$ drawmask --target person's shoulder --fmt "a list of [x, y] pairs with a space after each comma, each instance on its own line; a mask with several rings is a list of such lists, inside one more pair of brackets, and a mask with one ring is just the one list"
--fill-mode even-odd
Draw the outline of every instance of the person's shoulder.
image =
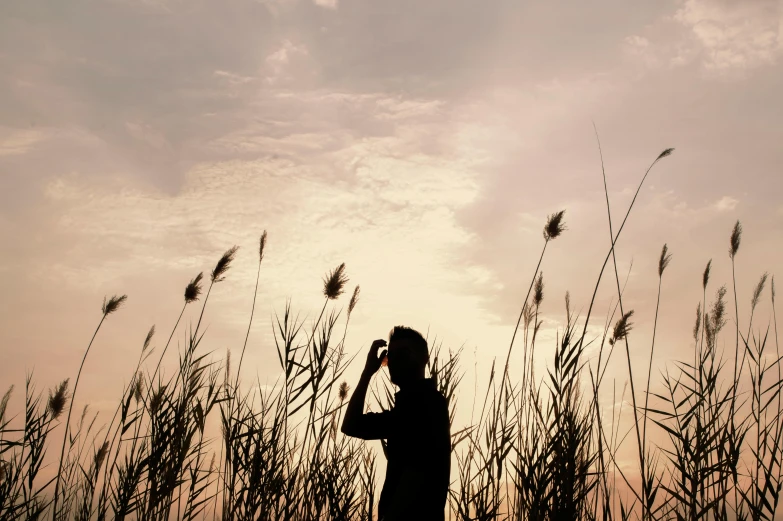
[[447, 407], [447, 399], [443, 394], [436, 386], [432, 386], [429, 390], [428, 394], [428, 398], [438, 407]]
[[447, 426], [449, 421], [449, 410], [448, 401], [441, 391], [434, 386], [429, 394], [429, 401], [428, 409], [431, 419], [441, 425]]

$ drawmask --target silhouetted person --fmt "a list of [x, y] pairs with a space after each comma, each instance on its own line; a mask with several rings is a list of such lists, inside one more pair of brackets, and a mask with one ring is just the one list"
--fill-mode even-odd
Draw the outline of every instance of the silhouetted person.
[[[378, 506], [379, 521], [443, 521], [449, 485], [451, 444], [448, 409], [446, 399], [437, 389], [433, 378], [424, 378], [425, 368], [429, 358], [426, 340], [417, 331], [397, 325], [390, 334], [388, 348], [378, 356], [378, 349], [387, 345], [385, 340], [376, 340], [372, 343], [362, 375], [349, 402], [342, 425], [342, 433], [367, 440], [380, 439], [386, 440], [387, 471]], [[364, 413], [364, 403], [371, 377], [381, 366], [385, 355], [391, 381], [399, 387], [393, 409], [379, 413]]]

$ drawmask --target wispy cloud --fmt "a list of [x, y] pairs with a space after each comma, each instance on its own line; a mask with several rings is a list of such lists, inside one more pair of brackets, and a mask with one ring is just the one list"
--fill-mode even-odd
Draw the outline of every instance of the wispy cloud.
[[337, 9], [338, 5], [338, 0], [313, 0], [314, 3], [319, 6], [330, 9]]
[[719, 0], [688, 0], [674, 15], [674, 19], [691, 31], [696, 41], [700, 44], [702, 61], [708, 69], [749, 69], [774, 64], [783, 50], [783, 40], [780, 33], [783, 14], [780, 3], [776, 0], [751, 0], [741, 1]]
[[673, 13], [646, 27], [644, 32], [625, 37], [624, 46], [626, 53], [651, 68], [663, 68], [679, 67], [695, 64], [705, 70], [722, 78], [729, 77], [742, 78], [747, 71], [775, 65], [783, 52], [783, 36], [781, 32], [783, 9], [777, 0], [750, 0], [742, 1], [720, 0], [685, 0]]
[[6, 130], [4, 137], [0, 132], [0, 156], [22, 155], [27, 153], [39, 142], [44, 138], [44, 132], [37, 130]]
[[716, 209], [722, 212], [729, 212], [734, 210], [737, 206], [739, 202], [738, 200], [732, 197], [728, 196], [724, 196], [714, 204]]

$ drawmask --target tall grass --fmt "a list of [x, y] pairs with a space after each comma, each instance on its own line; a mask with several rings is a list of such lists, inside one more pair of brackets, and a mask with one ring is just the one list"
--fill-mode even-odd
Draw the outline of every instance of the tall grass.
[[[659, 368], [661, 377], [652, 381], [659, 313], [666, 291], [664, 273], [673, 257], [665, 244], [657, 261], [658, 284], [646, 381], [637, 382], [632, 371], [630, 342], [637, 313], [625, 307], [614, 250], [651, 168], [673, 151], [669, 149], [658, 155], [643, 176], [620, 225], [615, 229], [603, 172], [610, 240], [585, 316], [575, 314], [568, 294], [555, 345], [543, 376], [534, 371], [545, 303], [544, 254], [552, 241], [566, 231], [564, 210], [551, 214], [544, 224], [542, 249], [501, 367], [493, 361], [484, 389], [475, 388], [469, 424], [457, 424], [457, 402], [462, 378], [461, 349], [446, 350], [434, 339], [428, 371], [447, 400], [452, 428], [453, 475], [447, 507], [450, 520], [626, 520], [775, 519], [783, 479], [783, 382], [776, 320], [774, 279], [763, 273], [749, 298], [747, 327], [741, 327], [736, 273], [742, 228], [738, 221], [729, 237], [735, 319], [730, 322], [726, 287], [711, 285], [711, 260], [700, 278], [703, 296], [698, 304], [689, 355]], [[345, 372], [359, 348], [347, 346], [349, 320], [360, 298], [357, 285], [345, 309], [338, 304], [349, 282], [345, 263], [327, 272], [320, 290], [325, 302], [310, 325], [287, 303], [271, 322], [280, 377], [271, 385], [240, 380], [257, 302], [267, 239], [265, 231], [258, 242], [256, 283], [246, 332], [236, 369], [231, 367], [230, 350], [222, 361], [204, 347], [202, 322], [211, 294], [228, 275], [239, 248], [226, 250], [206, 277], [200, 272], [185, 287], [183, 305], [156, 362], [148, 368], [156, 328], [150, 328], [109, 424], [102, 425], [86, 406], [76, 422], [71, 419], [82, 369], [104, 321], [125, 302], [125, 295], [104, 301], [99, 322], [85, 350], [71, 390], [69, 378], [53, 386], [45, 400], [27, 375], [22, 413], [12, 417], [13, 386], [0, 398], [0, 519], [157, 520], [180, 519], [262, 520], [373, 519], [378, 496], [379, 462], [373, 446], [341, 435], [339, 427], [350, 391]], [[587, 335], [598, 289], [611, 258], [617, 296], [596, 339]], [[625, 352], [627, 372], [619, 405], [616, 388], [607, 389], [607, 371], [616, 346]], [[381, 371], [372, 388], [373, 409], [392, 407], [395, 389]], [[165, 353], [178, 331], [186, 339], [174, 373], [165, 378], [160, 370]], [[771, 323], [754, 329], [754, 319], [770, 282]], [[201, 301], [197, 322], [182, 332], [179, 327], [186, 307]], [[635, 444], [638, 462], [629, 466], [618, 454]], [[724, 359], [721, 339], [734, 336], [734, 351]], [[521, 342], [521, 366], [512, 364], [512, 350]], [[44, 477], [45, 461], [58, 468], [52, 477]], [[56, 430], [62, 430], [62, 440], [49, 455]]]

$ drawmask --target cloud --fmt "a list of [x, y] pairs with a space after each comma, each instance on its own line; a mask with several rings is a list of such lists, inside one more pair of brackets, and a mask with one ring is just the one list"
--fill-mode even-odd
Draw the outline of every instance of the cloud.
[[701, 47], [703, 64], [709, 69], [750, 69], [775, 63], [783, 47], [780, 33], [781, 13], [780, 3], [776, 0], [687, 0], [683, 6], [674, 14], [674, 18], [691, 32]]
[[338, 5], [338, 0], [313, 0], [313, 1], [316, 5], [329, 9], [333, 9], [331, 10], [337, 9]]
[[628, 36], [623, 41], [622, 48], [625, 54], [637, 64], [649, 69], [670, 69], [685, 66], [694, 61], [698, 54], [698, 50], [689, 37], [684, 36], [680, 32], [662, 31], [654, 37], [648, 37], [637, 35]]
[[286, 82], [289, 83], [297, 79], [305, 79], [304, 76], [313, 73], [313, 62], [309, 60], [310, 54], [307, 47], [303, 44], [295, 44], [286, 38], [280, 45], [280, 46], [268, 55], [265, 60], [266, 70], [265, 81], [271, 85], [279, 85]]
[[[6, 129], [5, 132], [0, 132], [0, 156], [22, 155], [27, 153], [34, 148], [35, 145], [44, 139], [44, 132], [37, 130], [10, 130]], [[3, 138], [3, 133], [7, 134]]]
[[126, 122], [125, 125], [128, 132], [132, 137], [156, 149], [162, 149], [167, 148], [170, 146], [164, 135], [158, 130], [147, 124], [135, 122]]
[[644, 31], [625, 37], [622, 46], [624, 53], [633, 60], [650, 69], [683, 67], [693, 64], [718, 77], [743, 77], [747, 71], [775, 65], [783, 51], [783, 38], [780, 33], [783, 22], [783, 11], [777, 0], [686, 0], [674, 12], [662, 17], [646, 27]]
[[[373, 313], [367, 320], [377, 325], [394, 316], [396, 320], [447, 334], [450, 321], [475, 322], [478, 328], [460, 333], [463, 337], [482, 331], [484, 312], [478, 309], [473, 287], [493, 282], [490, 275], [479, 266], [455, 270], [449, 268], [457, 251], [470, 247], [473, 238], [456, 219], [455, 211], [473, 202], [478, 189], [471, 157], [433, 154], [420, 150], [416, 132], [401, 125], [392, 136], [363, 139], [336, 151], [312, 151], [299, 157], [305, 163], [293, 163], [289, 158], [203, 162], [190, 169], [179, 194], [166, 196], [138, 188], [111, 189], [76, 177], [61, 177], [47, 185], [47, 199], [63, 209], [51, 231], [72, 246], [41, 256], [26, 265], [25, 271], [65, 292], [97, 291], [109, 284], [140, 278], [148, 282], [132, 285], [135, 297], [158, 277], [168, 276], [183, 280], [214, 262], [215, 256], [232, 244], [253, 245], [262, 228], [269, 230], [270, 240], [264, 268], [264, 302], [280, 304], [287, 297], [315, 296], [324, 270], [345, 261], [352, 281], [363, 286], [364, 302]], [[218, 298], [211, 321], [227, 328], [246, 320], [235, 311], [249, 292], [254, 266], [251, 252], [243, 250], [230, 278], [236, 289]], [[291, 136], [290, 148], [302, 146], [298, 136]], [[452, 296], [447, 304], [439, 301], [444, 292]], [[312, 163], [321, 165], [318, 175], [314, 175]], [[454, 129], [440, 129], [446, 138]], [[344, 169], [354, 174], [343, 179]]]
[[724, 196], [713, 205], [718, 211], [723, 212], [727, 212], [732, 211], [736, 208], [739, 201], [732, 197], [728, 196]]

